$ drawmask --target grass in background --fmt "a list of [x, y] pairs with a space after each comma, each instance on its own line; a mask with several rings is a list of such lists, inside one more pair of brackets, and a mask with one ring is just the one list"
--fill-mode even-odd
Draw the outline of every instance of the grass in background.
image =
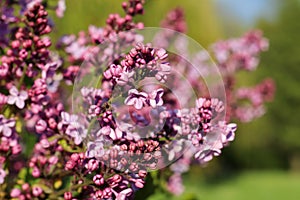
[[203, 179], [198, 177], [191, 173], [186, 176], [185, 179], [186, 191], [184, 195], [180, 197], [174, 198], [174, 200], [221, 200], [284, 200], [282, 199], [291, 200], [300, 200], [300, 173], [296, 174], [280, 171], [247, 171], [249, 172], [244, 172], [234, 177], [225, 179], [219, 182], [209, 183], [205, 182]]

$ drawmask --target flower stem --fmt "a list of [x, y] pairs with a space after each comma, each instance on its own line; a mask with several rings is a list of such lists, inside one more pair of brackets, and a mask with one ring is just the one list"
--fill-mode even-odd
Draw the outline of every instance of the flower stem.
[[87, 181], [87, 182], [80, 184], [74, 185], [69, 188], [64, 189], [52, 194], [49, 196], [49, 200], [56, 200], [66, 192], [75, 190], [80, 188], [86, 186], [93, 184], [93, 181]]
[[25, 78], [27, 69], [28, 67], [29, 66], [25, 65], [22, 76], [20, 79], [19, 83], [17, 88], [19, 89], [17, 90], [20, 90]]

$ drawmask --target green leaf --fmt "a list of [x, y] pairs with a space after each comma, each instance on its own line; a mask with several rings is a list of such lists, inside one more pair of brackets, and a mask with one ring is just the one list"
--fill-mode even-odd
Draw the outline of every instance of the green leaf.
[[53, 190], [48, 186], [44, 184], [37, 184], [35, 185], [41, 187], [46, 194], [49, 194], [53, 192]]
[[48, 138], [49, 143], [50, 142], [53, 142], [54, 140], [62, 138], [61, 137], [61, 135], [55, 135]]
[[27, 176], [28, 172], [27, 168], [22, 168], [19, 173], [18, 176], [18, 178], [25, 181]]
[[65, 151], [72, 153], [80, 153], [84, 151], [80, 148], [75, 148], [75, 149], [71, 147], [65, 139], [62, 139], [58, 141], [58, 145], [59, 143], [63, 148]]
[[58, 141], [58, 144], [61, 145], [64, 150], [68, 152], [75, 152], [72, 148], [67, 142], [65, 139], [62, 139]]
[[157, 193], [159, 192], [156, 193], [148, 198], [146, 199], [149, 200], [163, 200], [170, 199], [170, 197], [165, 193]]

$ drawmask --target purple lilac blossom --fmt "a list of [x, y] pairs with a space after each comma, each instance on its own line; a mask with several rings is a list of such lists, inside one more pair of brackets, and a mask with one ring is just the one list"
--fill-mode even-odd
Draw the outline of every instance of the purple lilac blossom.
[[19, 91], [18, 90], [14, 85], [9, 91], [10, 95], [8, 96], [7, 103], [11, 105], [15, 105], [14, 104], [20, 109], [23, 109], [25, 105], [25, 100], [29, 99], [28, 98], [28, 94], [27, 92], [23, 90]]

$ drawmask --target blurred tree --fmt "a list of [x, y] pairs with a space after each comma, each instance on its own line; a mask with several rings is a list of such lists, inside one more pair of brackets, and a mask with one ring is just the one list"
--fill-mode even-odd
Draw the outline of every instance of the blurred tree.
[[188, 0], [184, 1], [180, 0], [148, 0], [145, 9], [146, 11], [144, 16], [141, 16], [141, 20], [149, 27], [155, 27], [159, 26], [161, 21], [171, 9], [178, 7], [183, 8], [185, 12], [185, 16], [187, 23], [188, 35], [200, 43], [204, 47], [205, 47], [219, 39], [223, 36], [223, 31], [219, 20], [216, 15], [217, 11], [216, 7], [213, 1], [209, 0]]
[[[220, 23], [216, 15], [216, 8], [214, 4], [211, 0], [189, 0], [185, 1], [179, 0], [166, 0], [162, 1], [158, 0], [146, 0], [145, 11], [145, 15], [137, 17], [137, 20], [144, 22], [146, 27], [159, 27], [161, 21], [171, 9], [178, 7], [184, 8], [188, 27], [188, 35], [199, 42], [199, 43], [205, 47], [214, 42], [222, 36], [222, 29]], [[86, 31], [89, 25], [103, 26], [107, 17], [110, 13], [119, 13], [123, 15], [121, 4], [124, 0], [116, 0], [112, 1], [108, 0], [91, 0], [87, 1], [75, 0], [66, 0], [67, 9], [63, 18], [57, 18], [54, 13], [50, 13], [54, 20], [55, 28], [51, 37], [58, 38], [65, 34], [77, 33], [82, 30]]]
[[229, 148], [225, 149], [224, 155], [219, 159], [224, 166], [228, 166], [235, 169], [254, 168], [283, 168], [287, 169], [290, 168], [300, 170], [300, 89], [299, 91], [300, 82], [300, 24], [298, 20], [300, 17], [300, 4], [298, 0], [281, 1], [281, 9], [278, 14], [278, 18], [273, 23], [264, 21], [259, 22], [258, 27], [263, 30], [265, 35], [270, 41], [270, 50], [262, 55], [261, 63], [259, 68], [253, 75], [247, 74], [243, 74], [243, 82], [254, 83], [261, 80], [265, 77], [271, 77], [275, 80], [277, 89], [274, 101], [268, 105], [267, 115], [248, 124], [240, 124], [239, 127], [236, 140]]
[[[261, 69], [261, 75], [270, 74], [277, 81], [277, 94], [274, 103], [271, 104], [268, 117], [270, 122], [270, 129], [274, 134], [278, 148], [282, 149], [286, 156], [290, 162], [290, 167], [299, 167], [300, 157], [300, 92], [299, 88], [300, 84], [300, 24], [297, 19], [300, 19], [300, 2], [297, 0], [284, 1], [284, 2], [276, 24], [261, 23], [260, 25], [265, 31], [266, 36], [270, 39], [271, 48], [269, 52], [263, 56], [262, 64], [268, 66]], [[296, 162], [298, 166], [295, 166]]]

